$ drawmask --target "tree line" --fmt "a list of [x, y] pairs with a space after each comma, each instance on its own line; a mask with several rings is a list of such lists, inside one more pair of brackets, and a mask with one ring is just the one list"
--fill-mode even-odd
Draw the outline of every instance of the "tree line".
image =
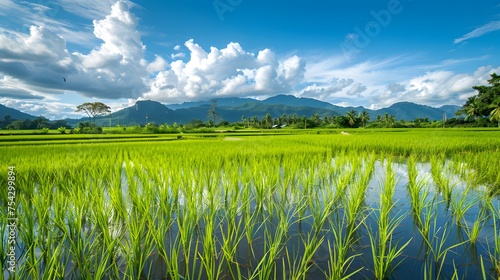
[[62, 127], [66, 128], [70, 128], [70, 127], [65, 120], [59, 120], [51, 121], [44, 117], [40, 116], [32, 120], [28, 119], [21, 120], [17, 119], [13, 119], [10, 115], [5, 115], [1, 121], [0, 119], [0, 128], [3, 129], [26, 130], [29, 129], [58, 129]]

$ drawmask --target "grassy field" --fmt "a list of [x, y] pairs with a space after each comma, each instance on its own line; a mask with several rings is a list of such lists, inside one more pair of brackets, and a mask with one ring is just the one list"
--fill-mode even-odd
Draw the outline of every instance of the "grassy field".
[[488, 129], [394, 129], [376, 130], [347, 130], [293, 130], [243, 131], [196, 134], [78, 135], [0, 135], [0, 182], [5, 187], [0, 196], [0, 228], [3, 234], [0, 250], [4, 278], [21, 279], [375, 279], [436, 279], [497, 279], [500, 275], [500, 202], [498, 194], [500, 190], [500, 131]]

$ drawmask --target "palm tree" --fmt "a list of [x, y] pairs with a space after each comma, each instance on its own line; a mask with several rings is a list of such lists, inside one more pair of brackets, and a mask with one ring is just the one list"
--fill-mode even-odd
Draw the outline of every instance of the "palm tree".
[[395, 120], [395, 116], [394, 115], [390, 115], [389, 120], [389, 124], [390, 122], [391, 127], [394, 127]]
[[288, 119], [286, 115], [287, 114], [282, 114], [280, 118], [280, 119], [279, 123], [281, 124], [285, 123], [288, 124]]
[[367, 111], [363, 111], [360, 115], [359, 117], [363, 125], [364, 128], [367, 121], [368, 122], [370, 119], [370, 117]]
[[389, 118], [389, 114], [386, 112], [384, 115], [385, 127], [390, 127], [388, 126]]
[[494, 109], [490, 112], [490, 121], [492, 121], [497, 120], [498, 124], [498, 127], [500, 127], [500, 98], [497, 98], [489, 107]]
[[477, 126], [478, 124], [478, 118], [477, 118], [479, 115], [479, 108], [477, 100], [477, 99], [475, 96], [468, 99], [471, 101], [467, 107], [465, 108], [464, 108], [466, 116], [465, 120], [466, 119], [467, 120], [471, 118], [475, 118], [476, 120]]
[[270, 128], [270, 125], [271, 127], [273, 121], [271, 116], [270, 113], [267, 113], [264, 120], [266, 125], [266, 128]]
[[350, 126], [353, 126], [355, 124], [356, 120], [356, 112], [355, 110], [351, 110], [346, 113], [346, 117]]
[[317, 113], [313, 115], [312, 119], [315, 125], [318, 126], [321, 122], [321, 121], [318, 114]]

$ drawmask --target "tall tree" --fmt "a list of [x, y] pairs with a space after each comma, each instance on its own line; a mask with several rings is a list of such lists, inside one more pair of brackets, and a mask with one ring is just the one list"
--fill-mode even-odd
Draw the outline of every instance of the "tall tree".
[[270, 113], [268, 113], [265, 115], [265, 119], [264, 119], [266, 127], [267, 128], [269, 129], [271, 126], [273, 121], [271, 116]]
[[394, 127], [395, 121], [395, 116], [391, 114], [389, 118], [389, 121], [390, 127]]
[[312, 116], [312, 120], [315, 126], [317, 126], [321, 124], [321, 121], [319, 116], [317, 113]]
[[498, 123], [498, 127], [500, 127], [500, 98], [497, 98], [489, 107], [493, 109], [490, 113], [490, 121], [495, 121], [495, 119]]
[[94, 126], [95, 124], [95, 120], [96, 116], [103, 115], [107, 113], [110, 113], [110, 107], [103, 103], [99, 102], [90, 103], [89, 101], [78, 106], [76, 112], [84, 112], [92, 119]]
[[214, 126], [216, 123], [216, 119], [218, 116], [216, 112], [216, 104], [217, 100], [213, 99], [212, 102], [212, 104], [209, 111], [208, 112], [208, 118], [212, 118], [213, 120]]
[[355, 110], [351, 110], [346, 113], [346, 117], [350, 126], [352, 127], [356, 122], [356, 112]]
[[369, 113], [366, 111], [362, 111], [362, 112], [359, 117], [363, 125], [364, 128], [367, 121], [368, 122], [370, 119]]
[[464, 111], [466, 115], [466, 120], [470, 119], [474, 119], [478, 120], [477, 118], [480, 114], [479, 103], [478, 105], [477, 97], [475, 96], [468, 98], [468, 104], [464, 109]]

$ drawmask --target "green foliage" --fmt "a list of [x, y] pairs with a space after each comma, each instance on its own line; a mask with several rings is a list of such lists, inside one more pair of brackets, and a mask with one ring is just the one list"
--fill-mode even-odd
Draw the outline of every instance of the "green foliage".
[[82, 112], [86, 113], [89, 117], [90, 119], [91, 117], [94, 125], [95, 125], [95, 120], [96, 116], [103, 115], [111, 112], [110, 107], [103, 103], [99, 102], [95, 102], [91, 103], [92, 102], [87, 102], [77, 106], [77, 110], [74, 112]]
[[[492, 106], [498, 106], [500, 95], [500, 77], [495, 73], [491, 74], [491, 79], [487, 81], [491, 86], [474, 86], [473, 89], [477, 90], [478, 94], [469, 98], [459, 111], [458, 114], [465, 114], [467, 118], [477, 119], [481, 117], [489, 117], [492, 113]], [[495, 121], [498, 117], [494, 117]]]
[[45, 128], [56, 129], [63, 126], [67, 128], [69, 127], [65, 120], [59, 120], [51, 121], [46, 118], [41, 116], [36, 118], [32, 120], [27, 119], [23, 120], [15, 120], [10, 118], [10, 116], [5, 116], [4, 120], [0, 124], [0, 128], [3, 128], [15, 130], [36, 129], [41, 129]]

